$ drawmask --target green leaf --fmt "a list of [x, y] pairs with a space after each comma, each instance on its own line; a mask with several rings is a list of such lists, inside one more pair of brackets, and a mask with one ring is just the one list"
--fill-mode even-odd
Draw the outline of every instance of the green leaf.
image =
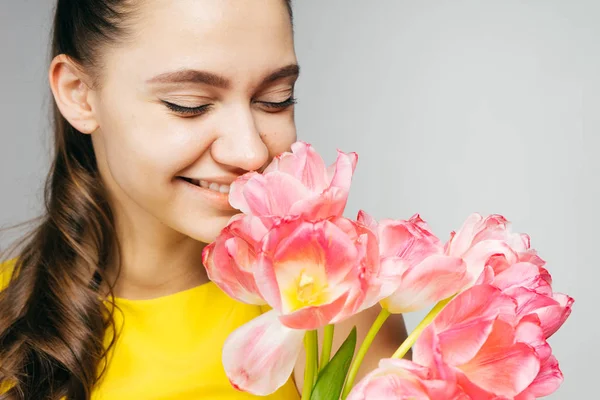
[[354, 327], [346, 339], [332, 359], [323, 369], [319, 374], [314, 388], [310, 400], [338, 400], [340, 396], [355, 350], [357, 338], [356, 327]]

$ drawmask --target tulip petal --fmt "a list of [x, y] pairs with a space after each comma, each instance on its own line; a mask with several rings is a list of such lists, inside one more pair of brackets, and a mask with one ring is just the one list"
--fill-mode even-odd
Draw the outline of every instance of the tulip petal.
[[345, 154], [338, 151], [338, 158], [330, 176], [321, 157], [310, 144], [302, 142], [297, 142], [292, 145], [292, 152], [285, 152], [276, 157], [261, 175], [255, 172], [246, 174], [236, 180], [232, 185], [230, 196], [230, 203], [244, 213], [259, 216], [303, 216], [312, 220], [327, 218], [333, 216], [342, 216], [347, 200], [352, 176], [356, 162], [356, 153]]
[[329, 168], [328, 170], [330, 181], [329, 187], [338, 187], [347, 191], [349, 191], [353, 174], [357, 164], [358, 158], [357, 153], [345, 153], [338, 150], [337, 158], [333, 168]]
[[541, 327], [540, 321], [536, 314], [531, 314], [521, 319], [515, 329], [515, 341], [526, 343], [534, 348], [540, 360], [543, 361], [552, 355], [552, 349], [546, 340], [543, 329]]
[[305, 150], [305, 162], [301, 178], [302, 183], [308, 188], [314, 192], [322, 192], [329, 184], [329, 180], [327, 174], [327, 169], [322, 158], [311, 145], [302, 147], [298, 144], [294, 144], [291, 150], [300, 149]]
[[[205, 267], [209, 278], [230, 296], [240, 301], [250, 304], [262, 305], [266, 304], [260, 293], [255, 281], [253, 274], [253, 269], [256, 268], [255, 245], [249, 237], [250, 242], [245, 241], [242, 237], [235, 236], [231, 231], [230, 227], [226, 227], [219, 236], [216, 241], [206, 246], [203, 252], [203, 263]], [[237, 220], [233, 224], [237, 224]]]
[[431, 324], [425, 328], [416, 341], [412, 349], [412, 361], [420, 365], [430, 368], [435, 371], [438, 371], [438, 367], [442, 361], [442, 357], [439, 346], [439, 341], [433, 325]]
[[[322, 254], [317, 249], [307, 248], [306, 241], [310, 239], [312, 224], [303, 222], [299, 218], [283, 220], [272, 228], [263, 241], [262, 251], [255, 276], [259, 289], [269, 304], [281, 311], [282, 305], [281, 290], [286, 289], [293, 285], [302, 273], [304, 266], [301, 262], [305, 256], [311, 261], [307, 263], [311, 271], [313, 280], [318, 274], [318, 281], [322, 284], [325, 279], [324, 271], [317, 269], [314, 264], [318, 265], [322, 260]], [[282, 249], [289, 248], [295, 251], [296, 263], [287, 263], [282, 266], [278, 263], [277, 253], [281, 258]], [[287, 245], [292, 236], [297, 240], [300, 235], [299, 245], [295, 247]], [[304, 238], [304, 244], [301, 235], [309, 235]]]
[[284, 216], [291, 215], [290, 211], [292, 207], [296, 202], [313, 195], [300, 181], [289, 175], [278, 171], [275, 171], [268, 174], [255, 176], [247, 182], [244, 188], [244, 195], [252, 215], [267, 215]]
[[244, 189], [247, 182], [251, 180], [254, 176], [260, 175], [256, 172], [252, 171], [245, 174], [239, 177], [230, 185], [229, 202], [231, 206], [239, 210], [243, 213], [248, 214], [250, 213], [250, 207], [248, 204], [244, 195]]
[[284, 314], [290, 314], [304, 307], [320, 306], [328, 304], [339, 299], [341, 295], [361, 283], [356, 277], [358, 272], [357, 265], [357, 249], [345, 233], [332, 222], [325, 220], [313, 223], [298, 219], [282, 221], [266, 235], [263, 245], [263, 251], [255, 273], [258, 287], [265, 298], [274, 308], [278, 309]]
[[443, 357], [443, 361], [448, 364], [454, 366], [464, 363], [473, 358], [479, 350], [489, 335], [493, 326], [493, 320], [482, 320], [469, 323], [448, 329], [438, 334], [440, 351]]
[[518, 305], [517, 314], [524, 316], [542, 308], [550, 306], [557, 305], [558, 303], [550, 297], [544, 294], [537, 293], [536, 291], [528, 289], [524, 287], [517, 287], [519, 286], [504, 290], [504, 293], [515, 299]]
[[376, 400], [399, 399], [434, 400], [466, 400], [470, 398], [458, 388], [455, 380], [439, 380], [433, 379], [430, 369], [406, 360], [384, 359], [379, 362], [379, 367], [370, 373], [355, 386], [349, 395], [348, 400], [360, 400], [371, 399]]
[[[467, 271], [470, 276], [473, 283], [478, 279], [491, 258], [499, 256], [504, 256], [509, 264], [517, 262], [518, 256], [505, 242], [496, 240], [483, 240], [467, 250], [463, 257], [463, 258], [467, 265]], [[453, 253], [448, 253], [451, 255], [456, 255]]]
[[282, 325], [278, 320], [276, 310], [271, 310], [239, 328], [230, 335], [225, 343], [223, 350], [223, 365], [226, 373], [233, 386], [240, 390], [248, 392], [256, 395], [265, 396], [274, 392], [288, 380], [292, 373], [302, 347], [304, 331], [290, 329]]
[[429, 231], [423, 221], [414, 217], [410, 221], [396, 220], [391, 220], [385, 219], [379, 222], [379, 227], [380, 253], [383, 258], [395, 256], [405, 260], [411, 267], [421, 262], [430, 255], [442, 253], [442, 247], [438, 238]]
[[371, 307], [394, 291], [393, 287], [388, 289], [381, 275], [381, 265], [379, 255], [379, 244], [375, 233], [369, 228], [358, 222], [343, 218], [336, 218], [331, 221], [346, 234], [355, 245], [357, 250], [357, 260], [358, 270], [351, 269], [348, 278], [353, 280], [357, 273], [360, 284], [355, 287], [356, 291], [349, 296], [344, 313], [350, 314], [354, 314]]
[[357, 250], [346, 234], [330, 221], [322, 221], [314, 224], [302, 224], [286, 240], [282, 241], [276, 252], [275, 257], [282, 267], [300, 268], [322, 270], [326, 273], [328, 283], [332, 286], [342, 282], [347, 278], [348, 273], [356, 269]]
[[389, 256], [381, 259], [380, 266], [380, 275], [381, 279], [395, 287], [394, 292], [399, 288], [402, 283], [403, 276], [411, 267], [408, 262], [396, 256]]
[[375, 218], [374, 218], [363, 210], [359, 210], [357, 217], [357, 222], [371, 230], [375, 235], [378, 235], [378, 227], [379, 225]]
[[297, 141], [291, 145], [291, 152], [286, 152], [276, 157], [272, 163], [265, 169], [264, 174], [276, 171], [283, 172], [292, 176], [302, 183], [310, 190], [317, 193], [321, 192], [327, 187], [329, 182], [326, 169], [325, 164], [321, 156], [315, 151], [314, 147], [307, 143], [301, 141]]
[[400, 370], [412, 373], [413, 374], [420, 379], [431, 379], [433, 376], [430, 369], [424, 366], [418, 364], [412, 361], [404, 359], [381, 359], [379, 363], [379, 368], [383, 370]]
[[339, 323], [344, 317], [348, 317], [352, 314], [342, 312], [347, 301], [348, 294], [346, 293], [328, 304], [317, 306], [319, 307], [305, 307], [289, 314], [284, 314], [279, 317], [282, 324], [290, 328], [308, 330], [312, 330], [320, 328], [331, 323]]
[[[260, 243], [272, 225], [272, 221], [268, 219], [241, 214], [237, 214], [232, 217], [226, 228], [230, 231], [230, 233], [245, 240], [246, 242], [251, 243], [257, 248], [259, 243]], [[269, 224], [264, 224], [266, 220]]]
[[[485, 390], [475, 384], [469, 380], [467, 376], [458, 369], [456, 373], [458, 383], [468, 395], [468, 400], [510, 400], [503, 396], [501, 397], [495, 394]], [[520, 399], [523, 400], [535, 400], [533, 399]]]
[[447, 246], [447, 254], [460, 257], [468, 250], [472, 243], [473, 237], [475, 236], [478, 225], [484, 219], [479, 213], [474, 213], [467, 218], [460, 229], [456, 232], [453, 235]]
[[483, 241], [499, 241], [504, 242], [517, 253], [525, 252], [529, 251], [530, 241], [527, 235], [516, 233], [511, 233], [508, 228], [509, 223], [503, 216], [494, 214], [484, 218], [479, 214], [476, 213], [469, 216], [457, 233], [452, 234], [450, 240], [445, 247], [448, 255], [462, 256], [472, 247]]
[[347, 202], [348, 192], [336, 187], [331, 187], [320, 193], [311, 195], [299, 200], [291, 206], [289, 213], [291, 215], [301, 215], [311, 220], [315, 220], [324, 219], [330, 217], [337, 217], [342, 215]]
[[497, 318], [488, 338], [476, 355], [465, 364], [458, 366], [471, 382], [484, 389], [500, 396], [513, 397], [525, 390], [534, 380], [540, 369], [540, 362], [533, 347], [521, 342], [514, 343], [515, 336], [513, 326]]
[[492, 214], [483, 219], [476, 228], [477, 233], [473, 238], [473, 244], [485, 240], [506, 240], [512, 248], [512, 244], [516, 245], [519, 249], [524, 248], [525, 243], [529, 244], [528, 237], [526, 241], [523, 235], [516, 233], [510, 233], [508, 229], [509, 224], [506, 218], [497, 214]]
[[534, 290], [539, 293], [549, 294], [553, 291], [545, 276], [547, 271], [538, 267], [534, 264], [527, 262], [519, 262], [512, 265], [494, 277], [493, 285], [504, 291], [505, 290], [515, 287], [524, 287], [528, 289]]
[[428, 374], [428, 369], [405, 360], [394, 360], [382, 359], [379, 364], [379, 368], [373, 371], [366, 376], [353, 388], [346, 400], [387, 399], [404, 399], [408, 398], [418, 400], [429, 400], [426, 389], [420, 382], [421, 377]]
[[[213, 274], [209, 274], [210, 279], [214, 281], [222, 280], [230, 284], [225, 286], [221, 285], [229, 295], [241, 301], [251, 304], [264, 305], [265, 301], [261, 297], [253, 275], [253, 268], [256, 264], [256, 258], [251, 247], [241, 239], [233, 237], [225, 241], [224, 245], [230, 258], [232, 259], [233, 263], [241, 267], [239, 268], [223, 268], [217, 272], [213, 270]], [[217, 273], [220, 278], [215, 278]]]
[[571, 312], [572, 305], [574, 301], [570, 296], [557, 293], [552, 294], [552, 297], [521, 287], [515, 287], [505, 291], [505, 293], [511, 296], [517, 301], [518, 305], [517, 313], [522, 316], [534, 313], [537, 314], [540, 320], [545, 334], [547, 338], [557, 331], [567, 319]]
[[433, 322], [438, 332], [454, 328], [459, 325], [464, 325], [481, 320], [493, 320], [499, 315], [505, 314], [514, 315], [516, 308], [516, 303], [512, 298], [504, 294], [498, 289], [490, 285], [477, 285], [463, 292], [453, 299], [438, 315]]
[[494, 270], [491, 265], [486, 265], [488, 266], [485, 266], [483, 271], [479, 277], [476, 281], [474, 285], [481, 285], [483, 284], [490, 285], [493, 283], [495, 276]]
[[[393, 293], [397, 291], [401, 281], [398, 277], [391, 278], [380, 275], [375, 275], [374, 273], [372, 277], [364, 280], [362, 289], [365, 290], [365, 294], [362, 305], [355, 312], [359, 312], [373, 306], [379, 302], [382, 306], [388, 297], [389, 298]], [[384, 260], [381, 265], [390, 264], [393, 260]], [[403, 265], [403, 261], [397, 261], [398, 265]]]
[[[533, 264], [541, 268], [543, 268], [546, 263], [537, 253], [537, 251], [533, 249], [529, 249], [519, 254], [519, 260], [522, 262], [528, 262]], [[546, 274], [545, 276], [547, 279], [549, 284], [552, 284], [551, 278], [549, 274], [545, 270]]]
[[488, 335], [492, 328], [493, 322], [498, 316], [507, 315], [515, 315], [516, 304], [512, 298], [501, 293], [498, 289], [488, 285], [479, 285], [471, 288], [455, 297], [438, 315], [433, 322], [433, 329], [438, 332], [440, 349], [446, 363], [453, 365], [461, 364], [472, 358], [487, 339]]
[[438, 255], [427, 257], [423, 262], [408, 270], [403, 274], [400, 286], [393, 295], [381, 301], [382, 306], [392, 313], [402, 313], [415, 311], [453, 295], [462, 289], [467, 282], [466, 265], [461, 258]]
[[574, 299], [569, 296], [559, 293], [554, 293], [553, 298], [557, 303], [557, 304], [535, 310], [540, 319], [545, 337], [548, 338], [552, 336], [564, 323], [571, 313], [572, 305], [574, 303]]
[[368, 376], [361, 380], [352, 390], [346, 400], [364, 400], [371, 399], [375, 400], [394, 399], [427, 400], [432, 400], [428, 394], [425, 387], [416, 379], [411, 379], [400, 374], [386, 374], [382, 376], [377, 376], [384, 373], [375, 370], [372, 376]]
[[532, 396], [532, 398], [539, 398], [548, 396], [557, 390], [562, 383], [564, 379], [557, 360], [554, 356], [551, 356], [543, 362], [539, 373], [531, 385], [527, 388], [526, 392]]
[[523, 391], [536, 377], [540, 369], [540, 362], [532, 348], [526, 344], [522, 343], [516, 343], [510, 347], [497, 349], [496, 351], [488, 350], [483, 351], [467, 363], [459, 367], [470, 381], [480, 387], [497, 395], [504, 396], [511, 398]]

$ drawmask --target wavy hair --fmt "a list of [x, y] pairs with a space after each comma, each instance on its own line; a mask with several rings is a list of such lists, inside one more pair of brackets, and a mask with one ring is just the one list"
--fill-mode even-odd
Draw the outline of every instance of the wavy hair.
[[[32, 231], [17, 243], [12, 252], [16, 257], [9, 284], [0, 294], [0, 399], [11, 400], [52, 399], [87, 400], [108, 364], [108, 354], [117, 336], [107, 332], [115, 332], [113, 313], [115, 309], [112, 289], [104, 275], [109, 262], [118, 261], [119, 247], [116, 238], [113, 215], [109, 206], [107, 194], [98, 171], [90, 135], [82, 134], [72, 127], [53, 104], [54, 139], [53, 160], [44, 190], [45, 211]], [[93, 78], [93, 86], [101, 85], [101, 49], [107, 45], [128, 40], [131, 34], [127, 22], [136, 15], [135, 0], [57, 0], [52, 35], [51, 57], [65, 53]], [[108, 287], [108, 296], [101, 296], [100, 285]], [[292, 13], [291, 0], [285, 0], [291, 19]]]

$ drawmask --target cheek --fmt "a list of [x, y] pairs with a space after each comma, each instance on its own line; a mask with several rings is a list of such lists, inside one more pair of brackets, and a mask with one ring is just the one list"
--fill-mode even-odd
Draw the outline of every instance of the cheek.
[[126, 192], [137, 192], [147, 194], [151, 192], [153, 197], [160, 195], [159, 187], [170, 182], [174, 175], [195, 160], [203, 150], [202, 145], [193, 139], [198, 136], [193, 134], [192, 127], [178, 121], [174, 121], [165, 113], [160, 113], [155, 104], [137, 108], [125, 105], [115, 110], [107, 110], [102, 114], [108, 117], [101, 121], [101, 139], [104, 150], [105, 164], [115, 182]]

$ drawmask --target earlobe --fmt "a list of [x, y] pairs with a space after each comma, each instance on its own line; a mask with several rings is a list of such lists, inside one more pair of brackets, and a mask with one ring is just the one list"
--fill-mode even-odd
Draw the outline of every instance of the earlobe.
[[95, 131], [98, 127], [93, 108], [89, 101], [92, 91], [85, 82], [85, 75], [75, 62], [65, 55], [62, 54], [55, 57], [52, 61], [49, 68], [49, 81], [52, 92], [57, 105], [61, 113], [70, 124], [77, 130], [82, 133], [89, 134]]

